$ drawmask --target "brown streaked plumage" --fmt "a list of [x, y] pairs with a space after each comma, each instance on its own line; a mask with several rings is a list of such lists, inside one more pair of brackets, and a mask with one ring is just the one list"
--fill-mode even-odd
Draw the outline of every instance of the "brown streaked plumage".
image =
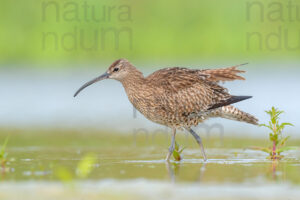
[[206, 156], [204, 150], [201, 139], [190, 127], [195, 126], [207, 119], [214, 117], [220, 117], [244, 122], [257, 125], [259, 121], [254, 117], [230, 105], [237, 102], [250, 98], [249, 96], [233, 96], [228, 93], [227, 89], [217, 84], [221, 81], [246, 80], [237, 74], [245, 72], [236, 68], [240, 65], [222, 69], [212, 69], [202, 70], [182, 68], [178, 67], [161, 69], [146, 77], [129, 62], [125, 59], [119, 59], [112, 63], [112, 64], [104, 74], [83, 85], [75, 94], [75, 96], [86, 87], [98, 81], [108, 78], [114, 79], [121, 82], [131, 103], [138, 110], [147, 118], [152, 121], [169, 127], [173, 130], [172, 141], [166, 160], [169, 160], [175, 146], [175, 141], [176, 129], [186, 129], [193, 135], [201, 147], [204, 159], [206, 160]]

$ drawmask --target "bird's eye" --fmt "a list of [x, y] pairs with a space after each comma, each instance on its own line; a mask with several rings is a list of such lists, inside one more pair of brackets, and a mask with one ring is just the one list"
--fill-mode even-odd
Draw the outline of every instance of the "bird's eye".
[[114, 68], [114, 70], [112, 71], [116, 72], [120, 69], [118, 68]]

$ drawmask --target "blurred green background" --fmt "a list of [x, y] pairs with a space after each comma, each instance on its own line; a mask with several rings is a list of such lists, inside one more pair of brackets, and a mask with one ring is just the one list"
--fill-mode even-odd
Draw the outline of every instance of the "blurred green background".
[[91, 0], [87, 1], [75, 0], [28, 0], [24, 1], [10, 0], [2, 0], [0, 8], [0, 64], [4, 67], [11, 63], [37, 63], [39, 67], [46, 67], [53, 63], [96, 62], [100, 61], [110, 62], [116, 58], [123, 57], [133, 60], [153, 61], [158, 60], [219, 60], [242, 60], [246, 61], [254, 59], [263, 60], [298, 60], [300, 51], [299, 1], [274, 1], [226, 0], [222, 1], [212, 0], [201, 1], [197, 0], [182, 1], [158, 0], [147, 1], [133, 0]]

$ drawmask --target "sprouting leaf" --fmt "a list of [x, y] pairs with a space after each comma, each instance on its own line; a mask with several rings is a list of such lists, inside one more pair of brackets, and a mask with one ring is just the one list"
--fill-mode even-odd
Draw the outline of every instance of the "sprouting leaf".
[[272, 130], [272, 127], [268, 126], [270, 125], [263, 124], [258, 125], [261, 127], [266, 127]]
[[[289, 123], [279, 123], [280, 115], [285, 112], [273, 107], [272, 107], [271, 110], [266, 111], [270, 118], [270, 122], [269, 120], [268, 125], [266, 124], [262, 124], [259, 126], [264, 127], [265, 127], [271, 130], [271, 133], [269, 133], [269, 138], [271, 142], [272, 140], [272, 145], [275, 144], [275, 152], [274, 152], [269, 148], [257, 147], [253, 149], [260, 150], [265, 152], [269, 152], [271, 160], [272, 159], [277, 159], [283, 157], [279, 154], [283, 151], [294, 149], [294, 147], [284, 147], [285, 144], [289, 137], [285, 137], [285, 139], [282, 135], [283, 129], [287, 126], [293, 126], [293, 124]], [[280, 147], [282, 148], [277, 148]]]
[[280, 145], [283, 146], [284, 146], [285, 142], [291, 137], [289, 136], [288, 136], [284, 138], [280, 141]]
[[81, 178], [85, 178], [86, 177], [90, 174], [93, 169], [93, 165], [96, 163], [97, 157], [95, 154], [89, 153], [91, 154], [88, 154], [81, 159], [77, 167], [76, 171], [77, 175]]
[[283, 111], [277, 111], [276, 116], [279, 117], [279, 115], [280, 115], [285, 112]]
[[282, 147], [276, 150], [277, 153], [280, 153], [285, 151], [294, 150], [298, 150], [299, 148], [300, 147], [290, 146], [285, 146], [287, 147]]
[[174, 150], [173, 152], [173, 156], [176, 161], [180, 161], [181, 160], [181, 156], [180, 156], [179, 152]]
[[273, 131], [273, 125], [270, 120], [269, 124], [269, 128]]
[[176, 161], [180, 161], [182, 158], [180, 154], [181, 154], [184, 149], [185, 148], [180, 148], [180, 146], [175, 140], [175, 148], [173, 152], [173, 156]]
[[276, 118], [273, 117], [271, 120], [272, 124], [275, 124], [276, 122]]
[[178, 152], [181, 154], [185, 148], [186, 147], [182, 147]]
[[276, 139], [276, 135], [272, 133], [269, 133], [269, 137], [271, 141], [275, 141]]
[[283, 123], [279, 126], [285, 127], [286, 126], [295, 126], [293, 124], [289, 123]]
[[175, 140], [175, 150], [178, 151], [179, 151], [179, 146], [177, 142]]

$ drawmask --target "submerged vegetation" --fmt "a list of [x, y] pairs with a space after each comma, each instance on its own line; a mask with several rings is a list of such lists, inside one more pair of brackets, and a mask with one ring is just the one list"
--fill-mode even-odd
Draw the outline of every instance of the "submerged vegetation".
[[268, 124], [262, 124], [259, 126], [266, 127], [271, 131], [269, 134], [269, 139], [272, 143], [270, 147], [252, 147], [252, 149], [259, 150], [263, 151], [269, 154], [269, 158], [273, 160], [280, 159], [284, 156], [281, 153], [288, 150], [297, 149], [296, 147], [285, 146], [286, 142], [289, 138], [289, 136], [285, 137], [282, 135], [283, 131], [283, 129], [287, 126], [294, 126], [290, 123], [280, 123], [279, 121], [279, 117], [283, 112], [272, 106], [271, 110], [265, 112], [270, 116], [270, 120]]

